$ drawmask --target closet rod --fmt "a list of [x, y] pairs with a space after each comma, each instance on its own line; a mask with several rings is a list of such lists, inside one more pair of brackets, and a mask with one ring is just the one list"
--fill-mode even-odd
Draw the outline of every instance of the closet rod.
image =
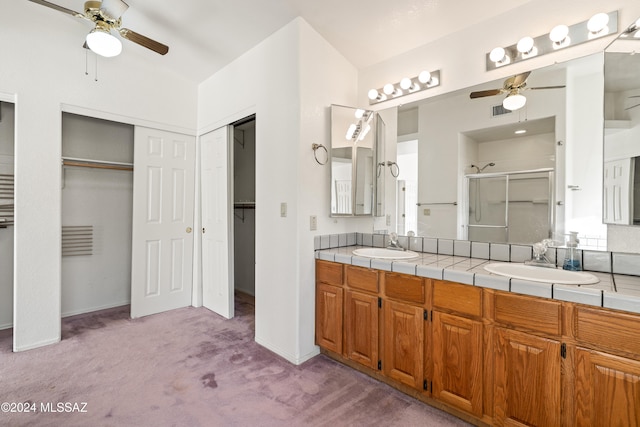
[[85, 167], [90, 168], [109, 169], [116, 170], [133, 171], [133, 163], [114, 162], [102, 161], [90, 159], [82, 159], [78, 158], [62, 157], [62, 166]]

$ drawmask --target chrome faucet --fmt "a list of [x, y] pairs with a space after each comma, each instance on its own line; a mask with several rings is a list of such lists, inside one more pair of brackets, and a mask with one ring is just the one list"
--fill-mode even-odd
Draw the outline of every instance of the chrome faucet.
[[525, 262], [526, 265], [530, 265], [535, 266], [551, 268], [556, 268], [556, 265], [547, 258], [545, 254], [548, 248], [549, 244], [553, 243], [553, 240], [549, 239], [545, 239], [540, 242], [533, 244], [533, 258], [530, 260]]
[[401, 246], [398, 241], [398, 237], [397, 233], [393, 232], [389, 234], [389, 241], [386, 249], [403, 250], [401, 251], [407, 250]]

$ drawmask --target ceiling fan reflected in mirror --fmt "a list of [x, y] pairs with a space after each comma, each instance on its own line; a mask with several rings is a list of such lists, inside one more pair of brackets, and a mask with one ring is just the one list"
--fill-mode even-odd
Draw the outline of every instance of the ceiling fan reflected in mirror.
[[505, 80], [502, 88], [470, 92], [470, 98], [472, 99], [490, 96], [493, 96], [506, 93], [507, 95], [502, 104], [505, 109], [513, 111], [524, 107], [526, 103], [526, 97], [521, 92], [528, 90], [553, 89], [564, 88], [564, 85], [560, 86], [528, 87], [527, 88], [526, 81], [531, 72], [529, 71], [511, 77]]
[[84, 6], [84, 12], [80, 13], [44, 0], [28, 0], [30, 1], [73, 16], [91, 21], [96, 27], [86, 36], [86, 46], [97, 54], [107, 57], [117, 56], [122, 51], [122, 44], [119, 39], [112, 34], [112, 29], [123, 38], [163, 55], [168, 52], [169, 47], [127, 28], [122, 27], [122, 16], [129, 7], [123, 0], [85, 1]]
[[[637, 104], [630, 106], [624, 109], [626, 110], [624, 111], [629, 110], [635, 108], [639, 106], [640, 106], [640, 103], [637, 103]], [[640, 95], [632, 95], [634, 96], [629, 96], [628, 99], [635, 98], [640, 98]], [[633, 102], [637, 102], [639, 101], [635, 101]]]

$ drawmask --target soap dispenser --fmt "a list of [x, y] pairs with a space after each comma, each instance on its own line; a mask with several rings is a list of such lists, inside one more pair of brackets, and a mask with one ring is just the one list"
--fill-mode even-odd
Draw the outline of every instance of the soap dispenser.
[[563, 267], [564, 270], [578, 271], [582, 270], [577, 248], [579, 241], [577, 237], [577, 232], [570, 232], [568, 240], [566, 244], [565, 257]]

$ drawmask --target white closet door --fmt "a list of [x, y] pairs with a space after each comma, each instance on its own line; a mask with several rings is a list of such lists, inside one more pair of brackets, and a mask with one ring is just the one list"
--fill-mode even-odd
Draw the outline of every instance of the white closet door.
[[200, 140], [201, 144], [201, 162], [202, 220], [203, 227], [202, 242], [202, 262], [203, 302], [204, 306], [226, 318], [234, 317], [233, 292], [233, 264], [232, 211], [233, 189], [229, 178], [231, 167], [233, 163], [231, 145], [233, 138], [233, 127], [226, 126], [203, 135]]
[[195, 137], [139, 127], [135, 128], [132, 251], [132, 279], [131, 316], [135, 318], [191, 305], [192, 292], [193, 224], [195, 151]]

